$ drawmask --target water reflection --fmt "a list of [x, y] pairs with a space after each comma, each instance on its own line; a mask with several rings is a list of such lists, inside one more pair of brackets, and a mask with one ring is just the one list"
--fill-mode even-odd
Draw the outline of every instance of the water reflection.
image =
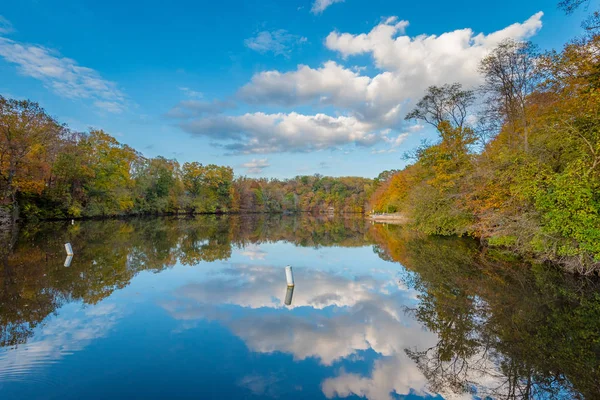
[[5, 382], [11, 380], [23, 381], [30, 378], [32, 372], [47, 365], [59, 362], [62, 358], [82, 349], [94, 340], [104, 337], [121, 317], [122, 313], [115, 304], [107, 303], [93, 308], [82, 308], [77, 305], [67, 306], [62, 309], [62, 316], [47, 323], [37, 336], [19, 346], [13, 348], [9, 351], [0, 352], [0, 380]]
[[435, 240], [412, 237], [397, 227], [378, 227], [373, 233], [380, 246], [376, 251], [391, 260], [398, 261], [415, 273], [405, 276], [405, 283], [419, 291], [419, 304], [411, 311], [431, 331], [437, 333], [438, 340], [435, 346], [407, 349], [406, 352], [428, 379], [430, 391], [449, 387], [455, 392], [476, 392], [479, 396], [512, 399], [549, 398], [597, 398], [600, 393], [600, 296], [598, 280], [580, 279], [540, 265], [529, 266], [500, 251], [480, 251], [474, 242], [453, 239]]
[[[173, 381], [181, 382], [177, 388], [191, 397], [249, 397], [329, 398], [360, 396], [372, 399], [442, 395], [446, 398], [594, 398], [600, 391], [600, 293], [597, 282], [567, 277], [550, 268], [526, 265], [501, 253], [483, 252], [474, 241], [418, 238], [397, 227], [365, 224], [363, 220], [304, 217], [209, 217], [42, 224], [22, 228], [17, 236], [9, 236], [1, 251], [0, 288], [0, 396], [19, 394], [23, 399], [54, 395], [65, 398], [117, 398], [134, 385], [137, 397], [173, 394]], [[295, 286], [283, 292], [283, 266], [293, 261]], [[70, 392], [39, 383], [39, 379], [62, 380], [71, 373]], [[64, 265], [64, 242], [72, 242], [76, 256], [68, 269]], [[129, 383], [123, 386], [104, 371], [127, 373]], [[81, 376], [82, 370], [94, 370], [93, 378]]]
[[286, 286], [286, 291], [284, 303], [285, 305], [290, 306], [292, 303], [294, 290], [295, 286]]

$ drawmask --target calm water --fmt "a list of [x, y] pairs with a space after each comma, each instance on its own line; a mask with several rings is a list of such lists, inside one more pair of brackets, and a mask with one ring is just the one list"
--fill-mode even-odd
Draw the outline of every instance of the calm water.
[[[481, 251], [475, 242], [455, 239], [427, 239], [414, 236], [397, 226], [372, 225], [360, 219], [328, 219], [309, 217], [208, 217], [189, 219], [166, 218], [95, 222], [45, 223], [25, 227], [5, 240], [0, 251], [0, 399], [59, 399], [258, 398], [313, 399], [330, 398], [407, 399], [430, 398], [463, 399], [482, 398], [600, 398], [600, 292], [598, 282], [573, 278], [547, 267], [527, 265], [500, 252]], [[292, 264], [296, 283], [293, 293], [287, 293], [284, 265]], [[72, 242], [75, 255], [69, 266], [65, 265], [64, 242]], [[291, 305], [285, 305], [286, 294], [291, 297]]]

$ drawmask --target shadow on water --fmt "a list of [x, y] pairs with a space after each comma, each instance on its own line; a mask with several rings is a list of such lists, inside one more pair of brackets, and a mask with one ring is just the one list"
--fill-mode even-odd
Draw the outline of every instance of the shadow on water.
[[[200, 263], [229, 259], [234, 249], [260, 243], [289, 242], [301, 247], [358, 247], [371, 245], [379, 258], [403, 264], [402, 283], [418, 291], [419, 303], [405, 310], [438, 337], [437, 345], [429, 348], [406, 348], [405, 352], [428, 380], [431, 392], [471, 393], [481, 398], [525, 399], [544, 398], [597, 398], [600, 391], [600, 287], [597, 281], [569, 276], [547, 266], [529, 265], [504, 253], [479, 248], [478, 243], [468, 240], [418, 237], [397, 226], [369, 225], [359, 218], [319, 218], [308, 216], [203, 216], [195, 218], [162, 218], [79, 222], [74, 225], [56, 222], [26, 226], [7, 238], [0, 252], [0, 347], [8, 348], [25, 344], [45, 319], [67, 303], [78, 301], [88, 304], [96, 304], [127, 285], [141, 271], [159, 272], [177, 265], [196, 266]], [[64, 245], [72, 242], [75, 255], [69, 266], [65, 267]], [[293, 289], [287, 288], [284, 305], [292, 305]]]

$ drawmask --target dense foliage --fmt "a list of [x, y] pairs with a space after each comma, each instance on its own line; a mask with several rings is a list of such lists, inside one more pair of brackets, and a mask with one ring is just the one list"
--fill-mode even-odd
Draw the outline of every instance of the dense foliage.
[[371, 192], [372, 181], [364, 178], [345, 177], [301, 176], [287, 180], [252, 179], [245, 177], [234, 178], [234, 172], [230, 167], [188, 162], [181, 165], [176, 161], [161, 157], [147, 158], [129, 146], [119, 143], [115, 138], [100, 130], [92, 130], [86, 133], [73, 132], [48, 115], [38, 104], [28, 101], [9, 100], [0, 96], [0, 208], [11, 209], [15, 215], [20, 210], [22, 216], [44, 218], [92, 217], [137, 214], [168, 213], [273, 212], [362, 212]]
[[427, 234], [450, 235], [470, 235], [482, 238], [491, 244], [507, 246], [519, 252], [536, 255], [540, 259], [561, 263], [571, 270], [589, 274], [600, 269], [600, 58], [600, 35], [591, 35], [568, 44], [563, 51], [538, 54], [532, 44], [508, 41], [502, 43], [481, 62], [480, 70], [484, 83], [478, 92], [481, 107], [475, 108], [476, 93], [462, 90], [459, 85], [428, 88], [428, 93], [409, 116], [433, 124], [439, 133], [439, 141], [431, 146], [424, 145], [411, 155], [415, 162], [399, 172], [384, 175], [384, 179], [376, 180], [377, 187], [371, 200], [372, 208], [382, 212], [400, 212], [411, 221], [414, 228]]

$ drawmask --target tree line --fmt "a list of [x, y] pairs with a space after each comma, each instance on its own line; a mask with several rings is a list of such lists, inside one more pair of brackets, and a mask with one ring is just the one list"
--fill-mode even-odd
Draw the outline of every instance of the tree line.
[[254, 179], [243, 176], [236, 178], [231, 167], [189, 161], [182, 165], [175, 160], [162, 157], [148, 158], [129, 146], [120, 143], [106, 132], [93, 129], [88, 132], [75, 132], [60, 123], [35, 102], [9, 99], [0, 96], [0, 209], [7, 215], [44, 219], [113, 216], [136, 214], [260, 212], [294, 212], [307, 211], [362, 212], [372, 190], [372, 179], [349, 177], [300, 176], [288, 180]]
[[[479, 68], [483, 83], [477, 90], [464, 90], [459, 83], [430, 87], [407, 118], [421, 120], [435, 127], [439, 135], [436, 143], [424, 143], [412, 153], [404, 155], [413, 162], [401, 171], [387, 171], [378, 177], [371, 205], [376, 211], [402, 212], [417, 230], [432, 235], [467, 235], [483, 238], [488, 244], [506, 246], [520, 253], [534, 254], [539, 260], [557, 262], [574, 272], [591, 273], [600, 269], [600, 37], [588, 20], [588, 34], [567, 44], [562, 51], [540, 52], [529, 42], [504, 41], [481, 61]], [[563, 7], [575, 7], [586, 2], [565, 0]]]

